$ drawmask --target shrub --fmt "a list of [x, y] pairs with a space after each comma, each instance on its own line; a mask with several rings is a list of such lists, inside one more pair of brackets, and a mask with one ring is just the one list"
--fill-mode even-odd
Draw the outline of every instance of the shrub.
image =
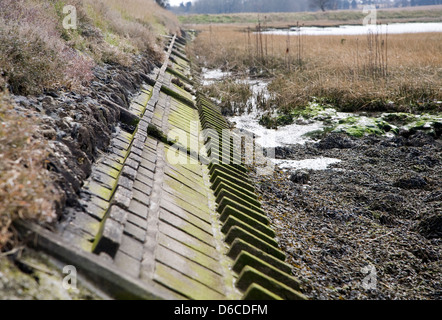
[[10, 226], [14, 220], [23, 219], [49, 223], [56, 219], [54, 204], [59, 195], [53, 186], [49, 172], [44, 167], [46, 145], [36, 135], [35, 119], [24, 117], [15, 111], [9, 99], [5, 93], [0, 93], [0, 250], [11, 244], [14, 239]]

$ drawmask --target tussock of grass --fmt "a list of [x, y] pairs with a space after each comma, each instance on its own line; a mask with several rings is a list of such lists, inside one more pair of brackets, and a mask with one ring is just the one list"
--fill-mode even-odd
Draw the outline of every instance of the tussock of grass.
[[44, 169], [44, 163], [46, 155], [44, 142], [36, 138], [36, 128], [34, 119], [25, 117], [16, 113], [9, 99], [5, 93], [0, 93], [0, 250], [13, 244], [14, 235], [10, 228], [13, 221], [20, 219], [49, 223], [56, 219], [55, 202], [59, 195], [53, 186], [49, 172]]
[[249, 100], [252, 96], [252, 92], [248, 84], [239, 82], [232, 80], [224, 80], [224, 81], [207, 86], [203, 88], [203, 91], [206, 95], [219, 98], [218, 106], [220, 106], [223, 114], [226, 115], [241, 114], [251, 108], [251, 104], [249, 104]]

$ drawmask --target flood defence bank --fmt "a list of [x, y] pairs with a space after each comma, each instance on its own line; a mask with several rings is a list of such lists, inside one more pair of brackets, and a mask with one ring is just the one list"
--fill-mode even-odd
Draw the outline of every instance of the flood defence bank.
[[[92, 172], [81, 190], [80, 201], [82, 209], [70, 208], [61, 222], [52, 231], [34, 224], [20, 223], [18, 227], [31, 246], [41, 249], [68, 264], [75, 266], [80, 274], [86, 276], [107, 293], [118, 299], [303, 299], [299, 282], [292, 276], [291, 267], [285, 263], [285, 255], [280, 249], [271, 225], [242, 164], [242, 155], [232, 148], [229, 163], [211, 162], [207, 165], [194, 158], [201, 150], [180, 149], [167, 139], [170, 132], [180, 129], [190, 138], [206, 146], [208, 160], [218, 156], [211, 150], [212, 138], [191, 131], [191, 122], [199, 121], [201, 130], [211, 130], [220, 133], [229, 127], [218, 107], [201, 94], [194, 92], [190, 63], [185, 54], [184, 47], [187, 39], [174, 37], [170, 39], [164, 65], [150, 74], [127, 110], [120, 119], [124, 125], [111, 142], [111, 149], [93, 165]], [[175, 151], [175, 156], [183, 160], [172, 165], [167, 159], [167, 154]]]

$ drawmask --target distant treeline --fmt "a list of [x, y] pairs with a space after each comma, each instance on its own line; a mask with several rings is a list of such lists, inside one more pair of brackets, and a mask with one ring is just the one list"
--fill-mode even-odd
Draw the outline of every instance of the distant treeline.
[[188, 1], [184, 1], [177, 7], [168, 8], [178, 14], [218, 14], [248, 12], [294, 12], [314, 10], [324, 10], [356, 9], [361, 8], [365, 5], [375, 5], [379, 8], [400, 7], [442, 4], [442, 0], [396, 0], [392, 1], [388, 0], [197, 0], [193, 2]]

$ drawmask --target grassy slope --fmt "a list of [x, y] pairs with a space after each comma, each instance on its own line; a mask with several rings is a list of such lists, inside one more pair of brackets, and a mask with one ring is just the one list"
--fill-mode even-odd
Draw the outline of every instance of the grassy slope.
[[162, 46], [161, 34], [179, 32], [179, 23], [175, 17], [160, 7], [152, 0], [128, 0], [123, 2], [115, 0], [75, 0], [68, 2], [76, 8], [77, 16], [77, 29], [67, 30], [63, 28], [63, 21], [67, 15], [62, 11], [67, 1], [61, 0], [32, 0], [1, 0], [0, 5], [0, 37], [2, 45], [0, 49], [0, 76], [6, 78], [13, 92], [19, 94], [35, 94], [44, 89], [63, 87], [76, 89], [87, 83], [92, 77], [91, 69], [95, 63], [108, 62], [130, 65], [133, 53], [149, 52], [153, 55], [160, 55]]

